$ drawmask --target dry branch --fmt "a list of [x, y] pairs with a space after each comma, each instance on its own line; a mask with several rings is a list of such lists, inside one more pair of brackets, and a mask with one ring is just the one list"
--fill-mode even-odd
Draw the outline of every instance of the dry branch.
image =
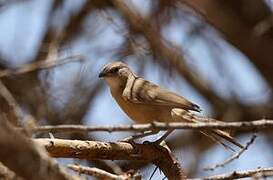
[[38, 146], [31, 140], [26, 138], [21, 134], [17, 132], [2, 118], [0, 118], [0, 158], [2, 163], [7, 167], [14, 172], [19, 176], [25, 179], [32, 180], [40, 179], [41, 180], [51, 179], [66, 180], [73, 180], [78, 179], [69, 175], [62, 169], [58, 167], [57, 163], [48, 157], [43, 149]]
[[169, 151], [169, 150], [163, 147], [150, 144], [132, 144], [124, 142], [115, 142], [110, 143], [95, 141], [66, 140], [62, 139], [35, 139], [34, 141], [45, 147], [48, 152], [50, 156], [54, 157], [86, 159], [87, 160], [105, 159], [112, 160], [128, 160], [135, 161], [150, 162], [154, 164], [160, 168], [169, 179], [186, 179], [186, 176], [179, 163], [178, 162]]
[[11, 111], [10, 111], [12, 114], [14, 118], [10, 118], [9, 120], [13, 123], [17, 125], [20, 125], [21, 123], [20, 121], [24, 118], [23, 113], [20, 107], [10, 91], [8, 89], [2, 82], [0, 79], [0, 97], [1, 99], [1, 95], [5, 100]]
[[79, 61], [81, 61], [83, 60], [83, 56], [79, 55], [73, 55], [61, 59], [44, 61], [37, 61], [29, 64], [25, 64], [17, 68], [11, 69], [0, 70], [0, 78], [7, 76], [17, 75], [33, 71], [38, 70], [44, 69], [48, 69], [54, 67], [68, 63]]
[[194, 180], [225, 180], [236, 179], [250, 177], [257, 178], [273, 176], [273, 168], [271, 167], [269, 168], [258, 168], [253, 170], [239, 171], [234, 171], [229, 173], [208, 177], [197, 179], [191, 179]]
[[250, 140], [242, 150], [241, 148], [241, 150], [230, 157], [226, 159], [226, 160], [221, 163], [220, 163], [206, 167], [205, 166], [204, 170], [210, 170], [212, 171], [219, 167], [223, 167], [234, 160], [239, 158], [249, 147], [252, 143], [253, 144], [257, 136], [254, 134]]
[[12, 171], [5, 166], [0, 162], [0, 179], [9, 180], [23, 180], [23, 179], [19, 177]]
[[96, 177], [97, 178], [107, 180], [134, 180], [141, 179], [141, 178], [138, 174], [130, 173], [125, 173], [120, 175], [112, 174], [104, 170], [98, 168], [94, 168], [77, 165], [68, 165], [68, 169], [69, 168], [81, 174], [85, 174]]
[[265, 129], [273, 129], [273, 120], [256, 120], [258, 121], [235, 122], [213, 122], [191, 123], [178, 122], [168, 123], [157, 122], [146, 124], [137, 124], [127, 125], [105, 126], [96, 126], [74, 125], [50, 125], [35, 127], [30, 130], [34, 133], [38, 133], [42, 132], [46, 133], [50, 132], [55, 133], [72, 133], [76, 132], [81, 133], [85, 133], [97, 131], [113, 132], [118, 131], [127, 131], [142, 132], [154, 130], [154, 131], [159, 130], [177, 129], [206, 130], [216, 129], [227, 130], [227, 129], [234, 130], [249, 130], [249, 131]]

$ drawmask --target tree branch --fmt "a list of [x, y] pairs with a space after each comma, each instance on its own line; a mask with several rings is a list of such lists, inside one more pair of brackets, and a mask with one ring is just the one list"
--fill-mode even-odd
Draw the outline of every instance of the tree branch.
[[14, 172], [9, 169], [0, 162], [0, 179], [9, 180], [23, 180], [22, 178], [17, 176]]
[[63, 169], [58, 166], [56, 162], [49, 158], [44, 151], [44, 150], [39, 147], [29, 139], [25, 138], [22, 134], [20, 134], [15, 130], [7, 123], [6, 119], [0, 117], [0, 158], [2, 163], [7, 167], [14, 172], [19, 176], [25, 179], [34, 180], [38, 179], [43, 180], [49, 179], [68, 180], [74, 180], [78, 179], [67, 174]]
[[198, 179], [190, 179], [193, 180], [225, 180], [236, 179], [250, 177], [258, 178], [265, 177], [273, 176], [273, 168], [271, 167], [269, 168], [260, 168], [252, 170], [240, 171], [234, 171], [229, 173], [207, 177]]
[[0, 78], [7, 76], [17, 75], [33, 71], [38, 70], [44, 69], [48, 69], [57, 66], [62, 65], [64, 64], [83, 60], [83, 56], [79, 55], [74, 55], [66, 57], [60, 59], [47, 61], [36, 61], [32, 63], [28, 64], [25, 64], [17, 68], [13, 69], [9, 69], [1, 70], [0, 73]]
[[140, 174], [130, 173], [125, 173], [120, 175], [112, 174], [104, 170], [98, 168], [94, 168], [77, 165], [73, 165], [71, 164], [67, 167], [81, 174], [86, 174], [92, 176], [93, 176], [100, 179], [115, 180], [137, 180], [142, 178], [138, 175]]
[[234, 122], [207, 122], [193, 123], [175, 122], [169, 123], [155, 122], [147, 124], [137, 124], [127, 125], [105, 126], [96, 126], [74, 125], [55, 125], [57, 126], [50, 125], [35, 127], [29, 130], [35, 133], [42, 133], [40, 132], [47, 133], [49, 132], [54, 133], [72, 133], [76, 132], [81, 133], [85, 133], [97, 131], [103, 131], [111, 133], [112, 132], [129, 131], [140, 132], [161, 130], [178, 129], [204, 130], [218, 129], [225, 130], [229, 129], [232, 130], [247, 130], [251, 131], [265, 129], [273, 129], [273, 120], [258, 120], [256, 121]]
[[8, 106], [10, 110], [9, 112], [13, 115], [9, 117], [10, 122], [11, 122], [16, 125], [20, 125], [21, 123], [20, 119], [21, 120], [22, 120], [24, 116], [23, 117], [23, 113], [15, 98], [14, 98], [12, 94], [8, 89], [3, 83], [0, 79], [0, 99], [2, 95], [2, 98], [5, 99], [6, 103]]
[[251, 144], [253, 144], [257, 136], [254, 134], [251, 139], [246, 145], [245, 147], [238, 152], [231, 156], [221, 163], [216, 164], [211, 166], [205, 167], [204, 170], [210, 170], [212, 171], [219, 167], [223, 167], [227, 164], [231, 162], [236, 159], [237, 159], [248, 149]]
[[150, 144], [132, 144], [124, 142], [115, 142], [110, 143], [95, 141], [66, 140], [62, 139], [35, 139], [34, 141], [45, 147], [48, 152], [50, 156], [54, 157], [86, 159], [87, 160], [105, 159], [112, 160], [127, 160], [138, 161], [151, 162], [160, 168], [169, 179], [186, 179], [185, 173], [180, 165], [170, 152], [170, 151], [162, 146], [158, 146]]

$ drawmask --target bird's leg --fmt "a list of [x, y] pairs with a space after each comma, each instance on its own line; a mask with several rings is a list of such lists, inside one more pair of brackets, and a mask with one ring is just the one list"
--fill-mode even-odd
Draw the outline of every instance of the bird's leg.
[[169, 136], [174, 130], [175, 129], [170, 129], [166, 131], [165, 134], [164, 134], [157, 140], [152, 143], [159, 144], [164, 140], [168, 137], [166, 136]]
[[156, 131], [152, 130], [154, 131], [148, 131], [141, 133], [143, 134], [139, 134], [133, 135], [128, 137], [121, 141], [133, 142], [131, 141], [133, 141], [137, 139], [138, 139], [148, 136], [158, 133], [160, 131]]

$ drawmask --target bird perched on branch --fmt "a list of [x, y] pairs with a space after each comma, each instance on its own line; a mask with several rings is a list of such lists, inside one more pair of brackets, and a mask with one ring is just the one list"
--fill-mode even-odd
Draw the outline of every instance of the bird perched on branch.
[[[111, 93], [114, 98], [123, 111], [133, 120], [137, 123], [150, 123], [154, 121], [165, 122], [183, 122], [198, 123], [198, 120], [194, 118], [185, 118], [185, 113], [189, 115], [189, 111], [193, 111], [200, 112], [201, 110], [199, 106], [189, 101], [183, 97], [177, 94], [162, 88], [157, 85], [150, 82], [138, 76], [133, 72], [130, 69], [125, 63], [121, 62], [112, 62], [107, 64], [106, 64], [100, 73], [98, 77], [104, 78], [110, 88]], [[238, 143], [227, 133], [223, 131], [219, 130], [211, 130], [209, 131], [202, 131], [202, 133], [210, 137], [214, 140], [218, 142], [227, 147], [229, 147], [220, 141], [221, 137], [222, 138], [241, 148], [244, 147]], [[173, 130], [169, 130], [156, 142], [159, 142], [166, 138]], [[142, 137], [151, 134], [158, 133], [156, 132], [148, 132], [136, 137]]]

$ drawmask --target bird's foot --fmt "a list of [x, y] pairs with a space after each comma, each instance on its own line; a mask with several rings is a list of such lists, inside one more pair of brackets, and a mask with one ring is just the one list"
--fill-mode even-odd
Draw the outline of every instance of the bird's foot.
[[165, 144], [165, 143], [164, 139], [161, 139], [161, 138], [157, 140], [152, 143], [159, 145], [164, 144]]
[[[154, 134], [158, 133], [158, 131], [148, 131], [143, 133], [130, 136], [120, 141], [122, 142], [135, 143], [135, 140], [143, 138]], [[156, 144], [160, 144], [161, 141], [165, 139], [163, 138], [158, 139], [160, 140], [154, 141], [158, 143]]]
[[152, 145], [160, 146], [166, 144], [164, 140], [159, 140], [161, 141], [157, 140], [155, 141], [144, 141], [143, 144]]
[[157, 140], [152, 142], [148, 141], [146, 141], [142, 144], [150, 145], [155, 146], [153, 147], [163, 150], [161, 149], [165, 149], [169, 152], [171, 152], [171, 151], [167, 144], [165, 140], [160, 140], [162, 141]]
[[131, 143], [135, 143], [134, 139], [135, 140], [136, 139], [132, 136], [130, 136], [121, 140], [118, 141], [120, 142], [124, 142]]
[[164, 142], [164, 144], [166, 144], [164, 140], [173, 132], [173, 129], [170, 129], [166, 131], [165, 134], [161, 136], [158, 140], [157, 140], [153, 142], [159, 145]]

